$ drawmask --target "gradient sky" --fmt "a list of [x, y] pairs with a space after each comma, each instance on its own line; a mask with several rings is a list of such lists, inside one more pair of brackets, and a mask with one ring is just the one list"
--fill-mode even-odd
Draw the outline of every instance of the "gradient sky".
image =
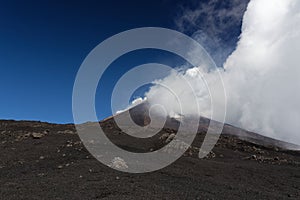
[[[153, 26], [181, 30], [175, 22], [185, 10], [198, 6], [197, 1], [186, 3], [168, 0], [162, 1], [142, 1], [81, 1], [77, 2], [69, 1], [64, 2], [56, 1], [8, 1], [0, 3], [0, 86], [0, 119], [36, 120], [60, 123], [72, 123], [72, 89], [76, 74], [82, 62], [89, 52], [102, 41], [115, 34], [133, 28]], [[114, 84], [123, 73], [135, 66], [149, 62], [158, 62], [174, 66], [180, 65], [182, 61], [170, 53], [153, 50], [146, 50], [131, 53], [121, 57], [115, 61], [105, 75], [99, 87], [96, 98], [97, 102], [97, 113], [100, 120], [110, 115], [110, 95]], [[222, 46], [228, 47], [230, 52], [234, 49], [240, 32], [240, 24], [236, 23], [230, 30], [218, 32], [218, 40]], [[205, 24], [204, 29], [212, 38], [216, 37], [209, 30], [209, 25]], [[189, 30], [184, 30], [188, 35], [193, 35], [195, 27]], [[197, 29], [201, 29], [201, 22], [205, 21], [205, 15], [199, 22]], [[213, 49], [208, 46], [208, 52], [213, 53]], [[227, 6], [223, 3], [217, 7]], [[134, 95], [139, 95], [143, 90]], [[208, 1], [202, 1], [204, 4]]]

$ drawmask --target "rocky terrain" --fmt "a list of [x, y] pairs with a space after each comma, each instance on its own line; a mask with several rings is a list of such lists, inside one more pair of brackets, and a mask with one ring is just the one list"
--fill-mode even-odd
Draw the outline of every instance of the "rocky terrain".
[[[203, 159], [199, 159], [197, 155], [204, 133], [199, 132], [193, 144], [179, 160], [165, 168], [154, 172], [143, 174], [134, 174], [119, 172], [100, 163], [87, 151], [76, 133], [74, 125], [70, 124], [61, 125], [30, 121], [0, 121], [0, 148], [1, 152], [0, 169], [1, 199], [133, 199], [300, 199], [300, 152], [295, 150], [288, 150], [270, 143], [261, 145], [254, 141], [248, 141], [228, 132], [238, 129], [226, 126], [217, 144], [209, 155]], [[128, 136], [116, 126], [114, 120], [110, 118], [100, 123], [108, 137], [117, 145], [125, 149], [139, 152], [150, 151], [163, 145], [172, 139], [171, 135], [177, 132], [170, 128], [163, 128], [158, 135], [147, 140], [128, 140]]]

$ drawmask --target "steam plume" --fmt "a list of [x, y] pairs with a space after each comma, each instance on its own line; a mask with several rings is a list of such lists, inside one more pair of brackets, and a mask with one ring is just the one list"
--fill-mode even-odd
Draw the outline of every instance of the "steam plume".
[[[300, 55], [300, 1], [286, 0], [251, 0], [243, 17], [242, 30], [238, 44], [235, 51], [228, 57], [224, 65], [222, 74], [227, 95], [227, 115], [226, 122], [252, 131], [258, 132], [264, 135], [298, 144], [300, 144], [300, 69], [299, 65]], [[193, 68], [186, 71], [171, 74], [167, 77], [156, 82], [179, 90], [179, 94], [184, 95], [184, 102], [181, 102], [182, 106], [192, 114], [194, 108], [189, 107], [189, 99], [194, 98], [194, 94], [183, 88], [181, 82], [185, 78], [189, 79], [195, 89], [198, 102], [203, 116], [209, 116], [211, 108], [209, 94], [207, 89], [200, 79], [200, 74]], [[149, 102], [154, 104], [158, 103], [164, 105], [169, 113], [178, 113], [178, 110], [172, 109], [178, 107], [177, 102], [171, 100], [170, 94], [165, 89], [155, 84], [146, 95]], [[214, 71], [201, 71], [208, 74], [209, 80], [205, 80], [212, 83], [217, 80]]]

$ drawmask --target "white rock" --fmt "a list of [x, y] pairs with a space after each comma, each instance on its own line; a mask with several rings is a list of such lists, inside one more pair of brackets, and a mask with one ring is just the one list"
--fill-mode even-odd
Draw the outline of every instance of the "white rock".
[[116, 169], [127, 169], [128, 167], [128, 166], [125, 161], [121, 158], [119, 157], [115, 157], [112, 161], [110, 165], [109, 166]]

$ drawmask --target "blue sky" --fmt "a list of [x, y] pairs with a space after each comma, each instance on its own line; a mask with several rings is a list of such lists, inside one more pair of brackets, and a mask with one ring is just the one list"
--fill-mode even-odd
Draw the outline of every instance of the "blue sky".
[[[58, 1], [9, 1], [0, 3], [0, 86], [0, 119], [36, 120], [60, 123], [72, 123], [72, 89], [76, 73], [85, 57], [94, 47], [107, 38], [122, 31], [134, 28], [151, 26], [162, 27], [183, 31], [192, 36], [195, 28], [182, 30], [175, 21], [187, 10], [199, 7], [198, 3], [185, 3], [181, 1], [173, 1], [169, 0], [161, 1], [152, 1], [67, 1], [63, 3]], [[102, 119], [110, 115], [110, 95], [114, 84], [122, 74], [134, 66], [149, 62], [158, 62], [175, 66], [180, 65], [181, 60], [166, 52], [147, 50], [143, 52], [137, 51], [123, 56], [114, 62], [99, 86], [99, 92], [96, 97], [98, 118]], [[216, 34], [212, 33], [208, 24], [201, 25], [206, 17], [202, 17], [196, 30], [202, 30], [214, 39], [217, 35], [217, 40], [221, 47], [229, 48], [229, 52], [233, 50], [239, 35], [240, 23], [235, 24], [228, 30], [222, 32], [222, 26]], [[211, 49], [208, 44], [208, 50], [215, 50], [216, 46]], [[218, 6], [224, 8], [223, 4]]]

